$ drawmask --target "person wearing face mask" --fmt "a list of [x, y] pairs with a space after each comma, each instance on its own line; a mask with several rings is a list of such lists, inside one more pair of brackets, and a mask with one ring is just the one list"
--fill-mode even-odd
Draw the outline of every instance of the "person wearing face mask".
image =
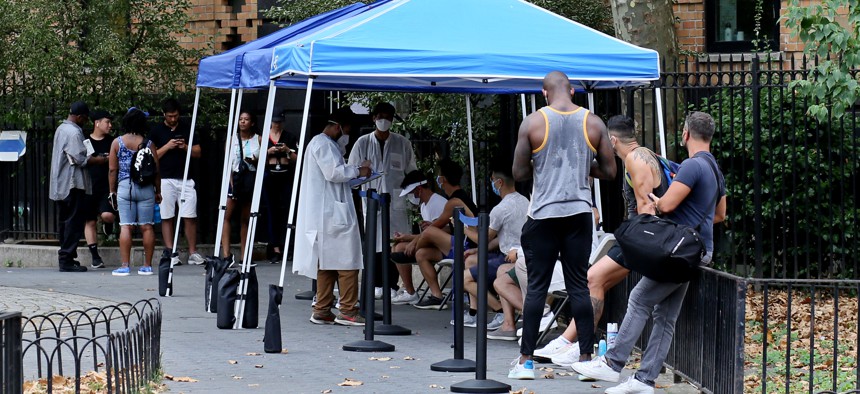
[[89, 156], [104, 159], [104, 162], [97, 162], [87, 167], [92, 181], [92, 195], [87, 195], [89, 211], [84, 233], [92, 258], [91, 267], [95, 269], [104, 268], [104, 264], [98, 251], [97, 238], [97, 219], [101, 218], [104, 224], [103, 231], [106, 236], [114, 234], [113, 224], [117, 216], [116, 211], [111, 206], [108, 200], [109, 189], [108, 180], [108, 166], [107, 159], [114, 138], [111, 134], [113, 117], [107, 112], [102, 110], [95, 110], [90, 114], [94, 124], [93, 132], [87, 137], [93, 151]]
[[[354, 114], [347, 108], [341, 108], [332, 113], [322, 133], [312, 138], [304, 150], [296, 223], [295, 249], [293, 263], [293, 272], [317, 280], [316, 301], [310, 321], [315, 324], [364, 325], [364, 319], [360, 314], [356, 305], [358, 298], [358, 272], [362, 268], [363, 257], [357, 217], [348, 181], [359, 176], [365, 177], [371, 175], [371, 163], [365, 160], [358, 165], [345, 164], [338, 140], [349, 134]], [[340, 295], [340, 315], [336, 316], [330, 311], [334, 301], [333, 288], [337, 281]]]
[[[401, 135], [390, 131], [396, 110], [391, 104], [383, 102], [375, 105], [370, 113], [375, 124], [375, 132], [359, 137], [356, 141], [350, 153], [348, 162], [354, 166], [366, 160], [370, 161], [373, 169], [377, 172], [384, 173], [380, 179], [366, 183], [362, 186], [362, 190], [374, 189], [379, 193], [390, 193], [392, 198], [390, 205], [390, 238], [396, 233], [409, 233], [411, 228], [408, 219], [408, 212], [409, 206], [407, 199], [401, 196], [401, 184], [408, 173], [417, 169], [412, 146], [408, 139]], [[381, 267], [382, 262], [381, 253], [382, 249], [381, 220], [377, 219], [377, 257], [376, 261], [380, 266], [375, 269], [374, 285], [376, 289], [376, 298], [381, 298], [382, 294], [383, 274]], [[389, 275], [392, 297], [396, 297], [397, 285], [397, 273], [390, 269]]]
[[[408, 173], [401, 184], [401, 197], [406, 197], [411, 204], [419, 206], [422, 220], [419, 227], [422, 231], [441, 215], [448, 200], [433, 191], [427, 177], [418, 170]], [[418, 298], [412, 278], [412, 264], [394, 264], [403, 284], [400, 289], [391, 300], [394, 305], [411, 304], [417, 302]], [[419, 234], [403, 234], [396, 231], [393, 238], [392, 252], [402, 254], [410, 245], [414, 250]]]
[[[502, 199], [489, 213], [488, 246], [489, 252], [488, 259], [487, 283], [495, 282], [498, 270], [505, 262], [512, 263], [516, 262], [522, 228], [526, 220], [529, 203], [528, 199], [516, 191], [510, 170], [510, 165], [497, 165], [490, 178], [492, 191]], [[464, 312], [464, 324], [471, 327], [475, 327], [477, 323], [477, 300], [478, 290], [477, 286], [478, 270], [477, 249], [471, 249], [465, 262], [464, 281], [464, 290], [470, 295], [470, 305], [469, 310]], [[488, 322], [488, 328], [493, 329], [499, 328], [504, 318], [500, 302], [492, 295], [488, 297], [488, 307], [496, 312], [494, 319]], [[475, 243], [478, 239], [478, 232], [476, 227], [465, 227], [465, 235]]]

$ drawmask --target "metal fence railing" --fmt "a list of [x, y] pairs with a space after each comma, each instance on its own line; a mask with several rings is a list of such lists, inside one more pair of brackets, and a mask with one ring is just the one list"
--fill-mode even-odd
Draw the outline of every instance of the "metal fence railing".
[[162, 316], [160, 302], [155, 298], [133, 303], [123, 303], [106, 307], [27, 317], [19, 326], [23, 332], [18, 344], [19, 348], [23, 347], [19, 361], [23, 360], [23, 377], [30, 389], [48, 391], [74, 389], [74, 392], [97, 392], [120, 393], [142, 391], [161, 371], [161, 328]]
[[[837, 393], [860, 392], [860, 343], [858, 338], [860, 290], [860, 280], [811, 280], [747, 279], [705, 267], [699, 277], [691, 282], [676, 326], [673, 344], [665, 363], [678, 378], [689, 381], [707, 393]], [[621, 322], [626, 311], [629, 294], [642, 276], [633, 273], [607, 294], [603, 322]], [[650, 321], [636, 345], [642, 350], [647, 344], [651, 329]]]
[[20, 392], [23, 382], [22, 355], [22, 341], [21, 322], [22, 318], [20, 312], [0, 312], [0, 392], [5, 393], [15, 393]]

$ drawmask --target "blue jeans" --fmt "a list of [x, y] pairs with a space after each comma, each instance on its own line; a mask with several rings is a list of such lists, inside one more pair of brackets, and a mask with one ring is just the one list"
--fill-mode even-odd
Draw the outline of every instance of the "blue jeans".
[[153, 185], [141, 186], [133, 183], [128, 179], [119, 180], [117, 195], [119, 216], [121, 226], [154, 224], [154, 217], [155, 195]]

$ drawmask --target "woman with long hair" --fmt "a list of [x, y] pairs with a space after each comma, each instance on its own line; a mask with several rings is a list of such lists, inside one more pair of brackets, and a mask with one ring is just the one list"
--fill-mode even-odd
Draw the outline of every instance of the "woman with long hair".
[[[255, 128], [256, 124], [256, 116], [248, 111], [244, 111], [240, 113], [238, 128], [239, 132], [239, 138], [233, 139], [231, 146], [231, 153], [232, 173], [239, 172], [240, 161], [244, 161], [248, 165], [252, 172], [256, 171], [260, 148], [260, 136], [256, 134]], [[250, 214], [251, 194], [241, 194], [233, 190], [232, 179], [231, 175], [231, 185], [227, 202], [223, 225], [221, 244], [223, 256], [230, 256], [230, 239], [231, 227], [230, 220], [237, 207], [241, 213], [240, 219], [241, 255], [244, 256], [246, 244], [246, 239]]]
[[[133, 226], [137, 226], [142, 232], [145, 255], [144, 264], [138, 271], [138, 275], [153, 275], [151, 264], [154, 250], [155, 238], [153, 226], [154, 220], [154, 206], [161, 201], [157, 151], [151, 142], [145, 136], [148, 130], [147, 115], [139, 109], [131, 108], [122, 119], [123, 134], [112, 142], [109, 158], [109, 184], [111, 201], [116, 201], [116, 208], [118, 209], [121, 229], [119, 241], [120, 245], [121, 267], [111, 273], [115, 276], [128, 276], [130, 272], [130, 256]], [[152, 154], [156, 169], [152, 184], [142, 185], [131, 181], [131, 173], [132, 163], [138, 151], [147, 148]]]

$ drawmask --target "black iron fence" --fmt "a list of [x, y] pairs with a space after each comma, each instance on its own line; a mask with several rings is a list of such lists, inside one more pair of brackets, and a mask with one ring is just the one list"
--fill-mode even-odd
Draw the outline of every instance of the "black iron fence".
[[[24, 319], [23, 324], [18, 319], [18, 352], [19, 374], [25, 381], [23, 385], [19, 382], [7, 392], [20, 392], [22, 387], [31, 392], [47, 391], [101, 392], [116, 393], [137, 392], [147, 387], [161, 372], [161, 307], [158, 299], [148, 299], [133, 303], [123, 303], [106, 307], [34, 316]], [[7, 346], [14, 349], [16, 343], [4, 342], [3, 352], [7, 351]]]
[[[690, 285], [676, 326], [674, 341], [665, 363], [679, 379], [683, 378], [708, 393], [842, 393], [860, 390], [860, 340], [858, 336], [860, 291], [860, 280], [807, 280], [749, 279], [706, 268]], [[630, 292], [642, 276], [633, 273], [607, 294], [603, 322], [622, 322]], [[651, 330], [649, 322], [636, 346], [644, 350]]]

